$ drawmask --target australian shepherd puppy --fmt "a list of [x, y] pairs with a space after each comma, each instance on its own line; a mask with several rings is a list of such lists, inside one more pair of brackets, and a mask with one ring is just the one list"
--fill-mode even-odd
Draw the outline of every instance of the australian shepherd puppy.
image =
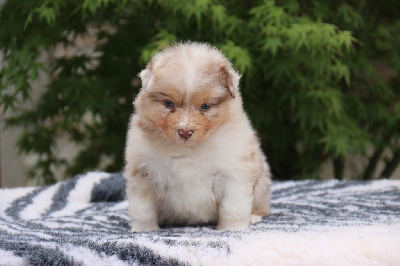
[[127, 194], [132, 231], [144, 231], [157, 230], [160, 224], [172, 224], [185, 225], [211, 223], [217, 223], [218, 230], [239, 230], [247, 228], [250, 224], [261, 221], [262, 217], [270, 214], [270, 191], [271, 181], [269, 167], [263, 154], [257, 137], [243, 109], [241, 96], [238, 88], [240, 76], [231, 63], [219, 50], [207, 44], [195, 43], [182, 43], [170, 47], [156, 54], [148, 65], [139, 75], [142, 81], [142, 87], [134, 102], [136, 112], [132, 115], [126, 145], [126, 163], [124, 175], [127, 180]]

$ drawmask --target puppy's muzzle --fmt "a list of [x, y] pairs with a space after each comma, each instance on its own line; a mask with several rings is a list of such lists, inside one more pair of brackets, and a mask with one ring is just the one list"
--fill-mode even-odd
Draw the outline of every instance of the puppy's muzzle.
[[179, 129], [178, 132], [178, 134], [182, 139], [187, 140], [193, 135], [193, 130], [183, 129]]

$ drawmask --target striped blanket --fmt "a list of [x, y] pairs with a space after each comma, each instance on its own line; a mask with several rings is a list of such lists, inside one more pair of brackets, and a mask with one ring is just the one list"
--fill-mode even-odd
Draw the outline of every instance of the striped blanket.
[[215, 230], [215, 225], [190, 226], [186, 227], [165, 227], [155, 232], [131, 233], [125, 197], [125, 181], [121, 174], [89, 173], [51, 186], [7, 189], [0, 189], [0, 265], [171, 265], [357, 265], [400, 265], [400, 180], [383, 180], [364, 182], [314, 181], [275, 182], [272, 189], [272, 214], [246, 230], [235, 232], [220, 232]]

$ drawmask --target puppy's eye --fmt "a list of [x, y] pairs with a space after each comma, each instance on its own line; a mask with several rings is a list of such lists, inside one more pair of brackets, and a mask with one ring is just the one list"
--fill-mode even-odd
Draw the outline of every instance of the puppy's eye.
[[175, 103], [173, 101], [167, 100], [165, 102], [165, 106], [169, 108], [174, 108], [175, 107]]
[[212, 105], [205, 103], [201, 105], [201, 110], [204, 111], [205, 111], [211, 108], [211, 106]]

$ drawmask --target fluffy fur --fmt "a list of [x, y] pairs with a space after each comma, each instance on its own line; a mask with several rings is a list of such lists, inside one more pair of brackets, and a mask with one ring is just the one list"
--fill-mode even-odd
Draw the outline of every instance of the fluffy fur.
[[157, 54], [140, 74], [143, 87], [134, 102], [136, 113], [132, 115], [127, 139], [125, 177], [127, 181], [127, 192], [132, 231], [146, 231], [159, 229], [159, 224], [190, 224], [217, 223], [217, 230], [238, 230], [247, 228], [250, 224], [260, 221], [262, 217], [270, 213], [270, 187], [271, 183], [269, 167], [261, 150], [258, 139], [242, 107], [242, 101], [238, 86], [240, 77], [226, 58], [219, 50], [206, 44], [188, 43], [170, 47]]

